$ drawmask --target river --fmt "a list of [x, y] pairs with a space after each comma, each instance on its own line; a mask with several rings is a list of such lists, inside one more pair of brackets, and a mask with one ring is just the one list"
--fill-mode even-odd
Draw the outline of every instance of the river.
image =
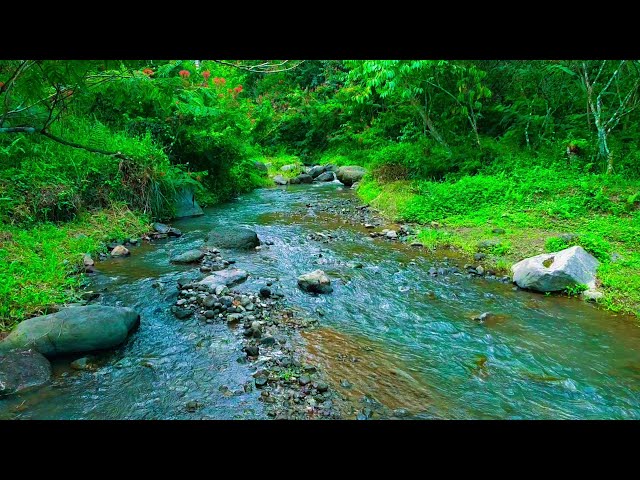
[[[514, 290], [512, 285], [482, 278], [452, 275], [430, 276], [429, 268], [442, 265], [446, 253], [431, 254], [402, 243], [370, 238], [366, 229], [343, 222], [339, 215], [324, 213], [315, 207], [355, 194], [334, 182], [257, 190], [228, 203], [205, 209], [205, 215], [173, 222], [185, 235], [133, 248], [131, 257], [98, 262], [93, 284], [102, 294], [100, 302], [133, 307], [141, 313], [141, 325], [124, 346], [100, 357], [97, 371], [71, 371], [68, 358], [54, 362], [54, 382], [38, 390], [0, 400], [0, 418], [68, 419], [267, 419], [258, 391], [242, 389], [254, 371], [241, 352], [240, 339], [224, 324], [204, 324], [194, 319], [179, 322], [168, 310], [177, 297], [176, 281], [195, 267], [169, 264], [169, 255], [200, 246], [206, 233], [218, 225], [245, 225], [254, 229], [262, 241], [274, 242], [259, 251], [229, 253], [225, 257], [250, 273], [250, 279], [237, 289], [255, 292], [270, 279], [303, 314], [319, 319], [319, 327], [303, 331], [309, 361], [320, 365], [334, 388], [357, 406], [365, 396], [391, 409], [402, 409], [405, 418], [484, 419], [640, 419], [640, 327], [635, 319], [607, 312], [579, 300]], [[321, 267], [332, 279], [334, 292], [314, 297], [297, 289], [296, 276]], [[330, 232], [335, 238], [325, 243], [307, 239], [308, 233]], [[495, 314], [482, 325], [472, 318], [485, 310]], [[194, 413], [184, 406], [194, 400], [203, 406]]]

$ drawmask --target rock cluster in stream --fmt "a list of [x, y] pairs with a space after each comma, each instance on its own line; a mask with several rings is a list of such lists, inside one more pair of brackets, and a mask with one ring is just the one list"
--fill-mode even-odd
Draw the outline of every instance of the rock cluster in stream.
[[[278, 419], [343, 418], [344, 407], [338, 408], [343, 400], [330, 387], [316, 367], [307, 364], [302, 360], [304, 352], [297, 330], [313, 326], [318, 320], [300, 318], [291, 310], [285, 307], [282, 293], [274, 291], [270, 281], [254, 293], [241, 292], [223, 285], [209, 285], [193, 280], [178, 284], [179, 292], [178, 297], [171, 310], [178, 319], [192, 318], [205, 323], [224, 322], [234, 327], [234, 331], [242, 340], [240, 362], [251, 362], [256, 368], [252, 380], [243, 385], [246, 393], [258, 389], [260, 393], [259, 399], [267, 405], [267, 416]], [[218, 265], [229, 264], [214, 251], [206, 252], [201, 269], [214, 262]], [[187, 405], [187, 411], [195, 410]]]

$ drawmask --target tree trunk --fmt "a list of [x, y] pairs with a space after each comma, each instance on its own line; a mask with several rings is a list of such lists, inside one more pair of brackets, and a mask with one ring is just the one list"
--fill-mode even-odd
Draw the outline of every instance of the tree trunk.
[[434, 139], [448, 150], [450, 150], [449, 146], [444, 139], [437, 130], [431, 119], [425, 109], [414, 100], [412, 104], [416, 109], [422, 118], [425, 129], [428, 130]]

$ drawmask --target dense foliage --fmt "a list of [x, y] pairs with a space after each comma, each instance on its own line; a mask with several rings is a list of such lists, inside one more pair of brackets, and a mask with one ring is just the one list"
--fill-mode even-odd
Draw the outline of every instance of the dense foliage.
[[[640, 62], [632, 60], [548, 61], [372, 60], [281, 62], [245, 61], [12, 61], [0, 61], [0, 220], [6, 233], [19, 228], [39, 228], [43, 222], [76, 222], [93, 212], [127, 208], [157, 218], [171, 217], [171, 197], [184, 183], [197, 186], [202, 203], [213, 203], [270, 182], [253, 164], [257, 159], [270, 165], [271, 171], [287, 163], [333, 162], [368, 166], [371, 172], [359, 194], [385, 208], [402, 220], [465, 226], [499, 222], [494, 212], [511, 215], [512, 222], [546, 229], [584, 229], [582, 237], [604, 261], [611, 251], [636, 244], [640, 198], [639, 111]], [[6, 276], [7, 265], [22, 261], [13, 246], [0, 245], [0, 263]], [[452, 242], [450, 232], [423, 233], [436, 243]], [[34, 310], [17, 313], [1, 312], [4, 317], [21, 318]], [[618, 218], [621, 229], [613, 229], [605, 218]], [[632, 253], [626, 259], [634, 273], [637, 259]], [[618, 271], [606, 263], [602, 272]], [[505, 244], [504, 255], [516, 248]]]

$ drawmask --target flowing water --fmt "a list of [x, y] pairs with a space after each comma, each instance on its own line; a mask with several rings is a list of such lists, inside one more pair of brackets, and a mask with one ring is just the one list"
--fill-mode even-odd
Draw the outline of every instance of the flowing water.
[[[365, 395], [391, 409], [403, 408], [410, 418], [547, 419], [640, 419], [640, 329], [636, 320], [602, 311], [579, 300], [515, 291], [511, 285], [467, 276], [430, 276], [427, 271], [443, 259], [399, 243], [370, 238], [365, 230], [312, 207], [354, 194], [336, 183], [257, 190], [230, 203], [206, 209], [206, 215], [174, 222], [185, 236], [132, 249], [132, 257], [99, 262], [100, 274], [94, 278], [95, 289], [103, 289], [102, 303], [129, 305], [141, 311], [141, 326], [121, 348], [101, 357], [96, 372], [69, 371], [67, 358], [56, 362], [54, 383], [37, 391], [0, 400], [0, 418], [266, 418], [257, 391], [243, 392], [253, 370], [243, 360], [239, 338], [226, 325], [177, 320], [167, 311], [176, 298], [176, 280], [194, 269], [168, 263], [170, 254], [199, 246], [206, 232], [220, 225], [245, 225], [256, 230], [261, 240], [274, 242], [260, 251], [225, 254], [252, 277], [237, 289], [255, 291], [270, 279], [304, 315], [320, 319], [320, 327], [304, 332], [310, 361], [320, 364], [336, 389], [357, 404]], [[296, 276], [318, 268], [325, 270], [333, 280], [334, 293], [314, 297], [297, 289]], [[327, 243], [306, 239], [308, 233], [328, 231], [336, 237]], [[483, 324], [476, 323], [472, 317], [487, 310], [495, 314]], [[200, 407], [190, 412], [186, 406], [195, 400]]]

